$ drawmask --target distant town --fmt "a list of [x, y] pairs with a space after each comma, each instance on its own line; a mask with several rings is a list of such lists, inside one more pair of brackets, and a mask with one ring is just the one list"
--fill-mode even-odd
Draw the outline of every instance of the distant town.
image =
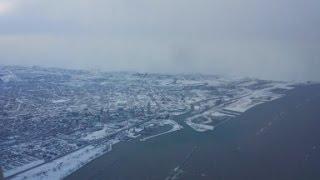
[[67, 176], [92, 160], [112, 150], [114, 144], [131, 140], [144, 141], [181, 130], [187, 127], [201, 133], [210, 131], [255, 106], [284, 96], [287, 91], [301, 84], [261, 80], [250, 78], [237, 78], [212, 75], [190, 74], [178, 74], [174, 75], [121, 72], [108, 72], [58, 69], [54, 68], [10, 66], [0, 66], [0, 165], [6, 178], [11, 179], [45, 179], [49, 177], [59, 179]]

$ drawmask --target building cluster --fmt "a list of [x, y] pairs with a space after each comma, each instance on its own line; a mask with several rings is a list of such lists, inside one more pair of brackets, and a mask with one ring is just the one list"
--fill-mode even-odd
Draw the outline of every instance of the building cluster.
[[165, 123], [160, 122], [170, 119], [178, 120], [180, 115], [188, 115], [187, 124], [196, 127], [202, 127], [206, 124], [215, 123], [222, 119], [219, 115], [223, 114], [227, 117], [239, 114], [244, 107], [245, 110], [255, 105], [276, 98], [286, 90], [279, 82], [265, 81], [253, 79], [231, 79], [209, 75], [182, 75], [144, 74], [123, 72], [115, 73], [97, 72], [34, 67], [2, 66], [0, 70], [0, 164], [4, 171], [11, 171], [19, 167], [38, 161], [45, 163], [92, 144], [98, 144], [114, 138], [122, 140], [148, 134], [148, 135], [161, 130], [153, 127], [168, 125], [175, 126], [173, 122]]

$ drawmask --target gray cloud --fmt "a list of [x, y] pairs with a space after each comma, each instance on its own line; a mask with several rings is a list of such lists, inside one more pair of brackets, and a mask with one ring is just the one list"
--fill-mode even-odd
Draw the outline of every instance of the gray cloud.
[[[188, 0], [139, 0], [135, 1], [127, 0], [73, 0], [65, 1], [35, 0], [10, 0], [12, 10], [0, 11], [0, 64], [36, 65], [75, 68], [97, 68], [110, 71], [130, 70], [137, 71], [178, 73], [176, 72], [194, 72], [248, 76], [270, 79], [297, 80], [320, 80], [320, 74], [318, 70], [320, 66], [320, 14], [318, 10], [320, 0], [271, 0], [267, 1], [245, 0], [200, 0], [196, 1]], [[0, 8], [2, 3], [8, 3], [9, 0], [0, 0]]]

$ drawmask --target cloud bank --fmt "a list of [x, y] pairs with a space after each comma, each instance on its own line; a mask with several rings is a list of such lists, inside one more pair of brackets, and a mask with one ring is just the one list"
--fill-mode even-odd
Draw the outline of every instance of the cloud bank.
[[245, 0], [140, 0], [135, 1], [127, 0], [75, 0], [61, 1], [39, 0], [0, 0], [0, 64], [35, 65], [71, 68], [96, 68], [109, 71], [131, 71], [177, 73], [198, 73], [249, 76], [267, 79], [286, 80], [320, 80], [320, 10], [320, 0], [271, 0], [267, 1]]

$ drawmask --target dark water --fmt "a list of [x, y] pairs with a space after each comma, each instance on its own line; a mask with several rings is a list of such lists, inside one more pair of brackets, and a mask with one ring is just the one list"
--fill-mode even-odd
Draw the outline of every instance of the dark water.
[[180, 166], [183, 171], [179, 178], [192, 180], [199, 179], [237, 179], [250, 180], [263, 179], [270, 180], [274, 179], [285, 180], [299, 179], [320, 180], [320, 85], [313, 85], [295, 89], [282, 98], [256, 107], [218, 127], [213, 131], [202, 133], [196, 132], [186, 126], [183, 130], [143, 142], [135, 141], [120, 143], [114, 147], [113, 151], [93, 161], [68, 177], [66, 179], [108, 179], [131, 180], [158, 179], [163, 180], [170, 175], [175, 167]]

